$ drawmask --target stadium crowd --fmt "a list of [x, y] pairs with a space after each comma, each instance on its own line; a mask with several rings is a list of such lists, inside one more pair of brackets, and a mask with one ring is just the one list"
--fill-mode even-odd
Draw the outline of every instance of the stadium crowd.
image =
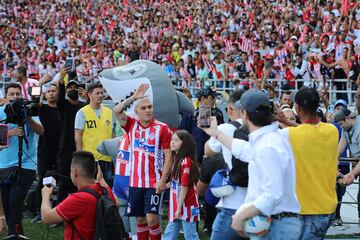
[[[358, 166], [351, 171], [350, 164], [337, 165], [338, 155], [348, 157], [345, 148], [358, 159], [359, 116], [349, 110], [348, 103], [353, 101], [346, 91], [337, 93], [333, 111], [328, 110], [328, 89], [357, 90], [354, 107], [360, 109], [360, 3], [355, 0], [262, 1], [258, 0], [230, 1], [222, 0], [194, 1], [136, 0], [41, 1], [23, 0], [13, 1], [3, 0], [0, 9], [0, 70], [2, 83], [6, 83], [2, 104], [21, 98], [32, 100], [28, 90], [33, 86], [46, 85], [43, 90], [47, 103], [40, 106], [40, 121], [32, 120], [23, 128], [14, 124], [9, 125], [9, 146], [0, 151], [0, 170], [16, 166], [17, 137], [27, 135], [23, 158], [24, 164], [20, 195], [17, 191], [19, 183], [13, 179], [0, 179], [2, 201], [8, 228], [8, 235], [23, 233], [18, 227], [21, 217], [19, 206], [24, 200], [36, 173], [40, 183], [35, 193], [42, 201], [35, 210], [46, 224], [65, 223], [65, 239], [91, 239], [95, 228], [95, 211], [85, 211], [87, 219], [82, 219], [84, 206], [95, 206], [96, 202], [83, 192], [67, 195], [88, 186], [101, 193], [100, 183], [95, 183], [95, 170], [101, 184], [114, 191], [110, 198], [118, 201], [125, 228], [139, 239], [161, 239], [162, 231], [159, 215], [164, 190], [169, 196], [169, 222], [163, 236], [167, 239], [176, 239], [181, 227], [187, 239], [198, 239], [196, 222], [200, 220], [200, 196], [205, 197], [205, 229], [214, 240], [221, 236], [231, 239], [244, 239], [243, 221], [261, 212], [274, 219], [274, 226], [284, 224], [282, 218], [302, 218], [302, 239], [322, 239], [331, 223], [341, 226], [340, 205], [335, 206], [344, 194], [346, 185], [351, 184], [360, 172]], [[209, 129], [200, 128], [194, 115], [184, 115], [179, 125], [180, 131], [172, 132], [166, 124], [153, 119], [153, 105], [144, 95], [149, 86], [140, 85], [132, 96], [120, 103], [112, 110], [101, 105], [104, 96], [103, 87], [95, 80], [102, 70], [127, 64], [139, 59], [154, 61], [162, 66], [174, 84], [184, 88], [201, 87], [197, 93], [198, 106], [209, 106], [215, 119]], [[231, 91], [227, 111], [229, 118], [250, 129], [250, 145], [255, 144], [253, 132], [262, 127], [265, 135], [276, 131], [272, 112], [276, 111], [281, 128], [301, 125], [276, 135], [280, 145], [286, 149], [279, 161], [288, 163], [281, 174], [270, 168], [277, 175], [291, 176], [292, 186], [284, 184], [284, 189], [270, 188], [269, 203], [258, 196], [259, 183], [254, 184], [254, 170], [249, 170], [249, 191], [241, 184], [234, 187], [234, 192], [214, 202], [210, 200], [208, 187], [216, 170], [234, 166], [232, 154], [242, 160], [257, 162], [262, 158], [246, 155], [241, 149], [247, 144], [234, 140], [240, 147], [234, 150], [229, 138], [239, 126], [224, 123], [223, 113], [216, 106], [216, 88], [255, 89], [264, 91], [250, 90], [248, 94]], [[302, 169], [312, 176], [317, 166], [311, 169], [308, 160], [315, 156], [322, 156], [331, 162], [322, 172], [324, 178], [312, 184], [327, 198], [323, 201], [310, 193], [305, 178], [292, 171]], [[110, 157], [98, 152], [96, 145], [117, 135], [124, 134], [120, 142], [118, 161], [113, 162]], [[42, 180], [50, 169], [58, 172], [58, 205], [52, 209], [50, 202], [51, 189], [44, 188], [41, 194]], [[231, 217], [241, 205], [253, 199], [258, 209], [247, 212], [245, 219], [235, 218], [232, 225]], [[294, 135], [310, 144], [312, 127], [319, 132], [318, 138], [330, 140], [319, 149], [301, 144]], [[126, 116], [125, 110], [135, 102], [137, 119]], [[289, 195], [289, 202], [281, 202], [274, 191]], [[294, 95], [286, 91], [308, 86]], [[86, 163], [94, 160], [100, 162], [98, 167]], [[300, 151], [299, 145], [309, 150], [308, 155]], [[278, 88], [285, 90], [281, 96], [275, 96]], [[335, 189], [336, 168], [340, 182]], [[263, 152], [272, 151], [271, 146], [264, 145]], [[5, 118], [5, 107], [0, 107], [0, 115]], [[318, 224], [316, 232], [310, 230], [311, 224]], [[317, 108], [322, 102], [326, 108], [324, 112]], [[38, 149], [35, 134], [40, 135]], [[301, 185], [295, 194], [295, 183]], [[292, 223], [300, 228], [300, 220]], [[339, 152], [334, 151], [339, 141]], [[347, 79], [341, 83], [334, 79]], [[319, 121], [333, 123], [336, 127]], [[276, 228], [268, 234], [276, 234]], [[325, 154], [327, 148], [334, 150]], [[88, 83], [86, 90], [82, 83]]]
[[[294, 88], [294, 79], [303, 79], [305, 85], [321, 86], [324, 79], [346, 79], [357, 80], [353, 73], [359, 60], [360, 30], [360, 17], [359, 2], [351, 0], [324, 1], [320, 0], [300, 1], [180, 1], [101, 1], [6, 1], [0, 6], [1, 22], [0, 42], [1, 47], [0, 70], [3, 77], [10, 77], [15, 66], [26, 65], [30, 77], [38, 79], [48, 75], [53, 77], [65, 63], [67, 58], [72, 57], [75, 61], [75, 69], [79, 78], [83, 80], [96, 76], [99, 71], [139, 59], [148, 59], [162, 64], [171, 77], [179, 80], [184, 87], [194, 84], [202, 85], [208, 79], [224, 80], [228, 86], [243, 79], [252, 84], [259, 84], [267, 79], [288, 80], [279, 85], [285, 88]], [[335, 83], [338, 90], [348, 89], [346, 83]]]

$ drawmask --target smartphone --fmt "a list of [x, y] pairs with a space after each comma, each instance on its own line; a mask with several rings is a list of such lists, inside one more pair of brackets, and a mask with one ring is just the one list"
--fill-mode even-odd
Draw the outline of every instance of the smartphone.
[[72, 58], [68, 58], [65, 63], [64, 67], [68, 69], [68, 71], [71, 71], [72, 69], [73, 63], [73, 59]]
[[210, 106], [206, 106], [200, 106], [199, 109], [199, 123], [200, 127], [204, 128], [208, 128], [210, 127], [211, 119], [211, 110]]
[[79, 84], [79, 88], [81, 88], [86, 89], [86, 85], [84, 84]]
[[0, 145], [5, 146], [9, 145], [8, 144], [9, 134], [8, 135], [9, 129], [7, 124], [0, 124]]
[[41, 93], [41, 86], [35, 86], [31, 87], [31, 94], [29, 94], [33, 97], [40, 97]]

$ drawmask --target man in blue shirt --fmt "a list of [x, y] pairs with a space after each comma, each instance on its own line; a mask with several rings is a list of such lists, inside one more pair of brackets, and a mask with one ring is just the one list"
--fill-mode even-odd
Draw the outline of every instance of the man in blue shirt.
[[[25, 126], [21, 127], [16, 124], [9, 124], [9, 146], [0, 151], [0, 172], [10, 168], [14, 169], [6, 181], [2, 181], [0, 185], [2, 199], [6, 220], [8, 227], [8, 235], [23, 234], [22, 223], [21, 225], [23, 204], [27, 193], [35, 178], [36, 170], [36, 163], [37, 159], [36, 154], [35, 132], [40, 135], [43, 133], [43, 128], [41, 124], [36, 122], [30, 117], [29, 117]], [[6, 103], [22, 98], [21, 87], [18, 83], [11, 83], [5, 87], [5, 97]], [[27, 141], [23, 140], [23, 147], [21, 183], [19, 184], [17, 179], [18, 163], [18, 136], [22, 136], [26, 137]], [[7, 118], [5, 111], [4, 112], [6, 104], [0, 108], [0, 120], [3, 120]], [[16, 228], [20, 224], [19, 232], [16, 232]], [[20, 184], [20, 193], [18, 188]]]

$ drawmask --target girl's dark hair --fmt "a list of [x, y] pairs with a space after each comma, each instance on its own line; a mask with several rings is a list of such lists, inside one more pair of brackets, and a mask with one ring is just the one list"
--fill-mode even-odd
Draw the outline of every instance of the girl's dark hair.
[[189, 176], [189, 185], [196, 184], [199, 178], [199, 167], [198, 162], [196, 158], [196, 143], [194, 139], [190, 133], [188, 131], [184, 130], [177, 130], [175, 133], [182, 142], [182, 144], [178, 152], [178, 153], [173, 152], [172, 155], [173, 154], [174, 163], [172, 171], [172, 177], [176, 179], [180, 179], [181, 178], [180, 173], [181, 164], [182, 160], [186, 157], [190, 157], [192, 160], [192, 167]]

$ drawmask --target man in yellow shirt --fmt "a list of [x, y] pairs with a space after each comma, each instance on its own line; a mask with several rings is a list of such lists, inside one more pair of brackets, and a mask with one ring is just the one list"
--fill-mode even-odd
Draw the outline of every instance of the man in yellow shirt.
[[114, 124], [112, 110], [106, 107], [101, 105], [103, 98], [103, 86], [99, 83], [95, 83], [87, 88], [90, 103], [77, 112], [75, 120], [75, 138], [77, 151], [88, 151], [94, 154], [95, 158], [98, 162], [104, 175], [105, 180], [109, 186], [112, 186], [113, 180], [113, 172], [114, 167], [110, 157], [100, 154], [97, 150], [97, 146], [103, 141], [113, 137], [113, 126]]
[[334, 125], [320, 122], [317, 114], [317, 110], [320, 100], [319, 94], [313, 88], [304, 88], [299, 90], [295, 97], [295, 107], [302, 124], [296, 127], [287, 128], [282, 130], [283, 135], [288, 138], [291, 144], [296, 164], [296, 186], [297, 196], [301, 207], [302, 231], [300, 240], [310, 239], [315, 240], [324, 238], [328, 228], [335, 216], [334, 214], [337, 204], [336, 185], [336, 181], [338, 165], [338, 131]]

